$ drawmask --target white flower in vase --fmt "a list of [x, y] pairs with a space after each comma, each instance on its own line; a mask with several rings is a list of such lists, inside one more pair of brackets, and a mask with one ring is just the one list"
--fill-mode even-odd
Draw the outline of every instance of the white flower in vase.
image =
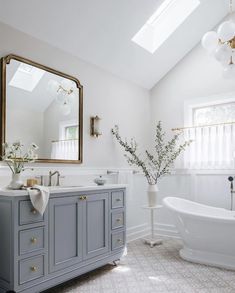
[[26, 169], [25, 167], [25, 163], [33, 163], [38, 157], [36, 153], [35, 155], [35, 151], [36, 149], [37, 151], [38, 147], [35, 143], [32, 143], [26, 152], [23, 149], [24, 145], [19, 141], [16, 141], [11, 144], [7, 142], [3, 143], [3, 151], [2, 160], [7, 164], [10, 169], [12, 173], [12, 179], [8, 187], [8, 188], [13, 189], [18, 189], [22, 188], [23, 184], [23, 182], [20, 178], [22, 172]]

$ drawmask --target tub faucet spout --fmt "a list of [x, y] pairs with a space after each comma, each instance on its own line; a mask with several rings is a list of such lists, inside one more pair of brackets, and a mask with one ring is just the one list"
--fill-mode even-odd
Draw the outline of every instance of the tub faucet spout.
[[229, 175], [228, 180], [230, 183], [230, 187], [231, 201], [231, 207], [230, 208], [232, 212], [233, 209], [233, 195], [235, 192], [233, 189], [233, 183], [234, 177], [230, 176]]

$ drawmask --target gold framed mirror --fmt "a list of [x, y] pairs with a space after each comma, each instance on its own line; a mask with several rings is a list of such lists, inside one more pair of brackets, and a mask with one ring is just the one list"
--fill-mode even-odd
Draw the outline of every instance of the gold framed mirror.
[[1, 120], [0, 155], [3, 151], [2, 144], [6, 142], [12, 143], [19, 140], [26, 147], [32, 142], [39, 146], [37, 162], [58, 163], [82, 163], [83, 143], [83, 88], [78, 79], [69, 75], [38, 63], [16, 55], [11, 54], [6, 56], [1, 59], [1, 104]]

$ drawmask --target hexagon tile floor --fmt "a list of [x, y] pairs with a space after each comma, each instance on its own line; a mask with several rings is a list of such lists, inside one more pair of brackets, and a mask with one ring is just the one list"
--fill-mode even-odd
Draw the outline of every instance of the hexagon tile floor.
[[142, 240], [137, 240], [128, 244], [128, 254], [123, 258], [118, 266], [108, 265], [74, 279], [61, 285], [45, 291], [44, 293], [137, 293], [164, 293], [168, 292], [177, 293], [221, 293], [230, 292], [235, 293], [235, 271], [231, 271], [187, 262], [183, 260], [179, 257], [179, 250], [182, 246], [180, 240], [164, 240], [162, 245], [151, 248], [143, 243]]

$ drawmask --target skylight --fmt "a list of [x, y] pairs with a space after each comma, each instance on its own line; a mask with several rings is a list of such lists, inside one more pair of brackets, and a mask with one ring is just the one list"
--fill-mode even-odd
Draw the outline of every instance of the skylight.
[[132, 39], [133, 43], [134, 42], [148, 51], [153, 54], [170, 36], [188, 17], [200, 4], [200, 0], [165, 0], [159, 7], [155, 12], [147, 21], [144, 25], [136, 34]]
[[32, 92], [39, 82], [44, 74], [45, 74], [45, 71], [30, 65], [24, 63], [20, 63], [20, 64], [12, 78], [9, 83], [9, 85], [18, 88], [31, 92]]

